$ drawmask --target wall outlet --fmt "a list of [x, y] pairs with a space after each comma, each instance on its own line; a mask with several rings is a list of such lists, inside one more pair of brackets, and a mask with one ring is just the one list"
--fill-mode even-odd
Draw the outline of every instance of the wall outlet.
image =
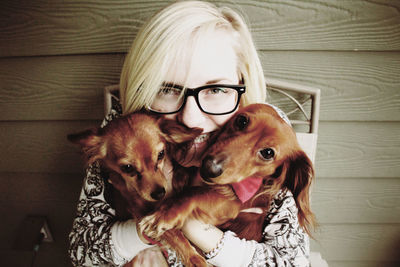
[[54, 242], [53, 238], [47, 223], [46, 217], [42, 216], [30, 215], [25, 218], [21, 224], [19, 228], [16, 240], [14, 246], [15, 249], [20, 250], [26, 250], [30, 251], [41, 244], [43, 242]]
[[42, 228], [40, 229], [40, 233], [42, 233], [44, 235], [43, 240], [43, 242], [54, 242], [54, 239], [53, 238], [50, 230], [46, 219], [44, 219], [44, 222]]

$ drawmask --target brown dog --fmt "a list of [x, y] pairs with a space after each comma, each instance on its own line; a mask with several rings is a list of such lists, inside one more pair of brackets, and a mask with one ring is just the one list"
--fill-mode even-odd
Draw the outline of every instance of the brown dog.
[[[185, 190], [163, 203], [155, 213], [146, 217], [140, 224], [142, 231], [156, 240], [168, 229], [180, 229], [189, 217], [236, 232], [239, 237], [260, 241], [262, 237], [263, 225], [272, 198], [282, 189], [286, 189], [292, 192], [299, 211], [298, 216], [301, 226], [309, 233], [315, 222], [314, 216], [310, 209], [309, 196], [309, 190], [314, 174], [313, 166], [306, 154], [300, 148], [294, 131], [277, 113], [271, 106], [263, 104], [253, 104], [240, 109], [221, 129], [215, 142], [206, 152], [200, 170], [200, 174], [204, 181], [204, 186], [193, 187]], [[250, 185], [255, 189], [251, 195], [241, 201], [240, 188]], [[256, 208], [261, 211], [256, 213], [240, 211], [251, 208]]]
[[[116, 204], [117, 215], [121, 218], [132, 217], [138, 222], [145, 216], [157, 209], [167, 196], [172, 195], [182, 190], [186, 185], [190, 184], [190, 171], [181, 167], [172, 160], [173, 170], [173, 178], [169, 179], [164, 175], [163, 168], [167, 161], [171, 160], [170, 156], [179, 145], [192, 140], [201, 133], [203, 129], [189, 129], [172, 121], [162, 120], [143, 112], [139, 112], [115, 119], [103, 128], [87, 130], [81, 133], [68, 135], [69, 140], [80, 145], [88, 164], [98, 161], [102, 167], [109, 176], [109, 180], [113, 187], [117, 189], [114, 200]], [[198, 254], [179, 230], [174, 229], [163, 234], [161, 244], [174, 249], [183, 259], [187, 266], [204, 266], [207, 262]], [[164, 128], [167, 134], [160, 129]]]

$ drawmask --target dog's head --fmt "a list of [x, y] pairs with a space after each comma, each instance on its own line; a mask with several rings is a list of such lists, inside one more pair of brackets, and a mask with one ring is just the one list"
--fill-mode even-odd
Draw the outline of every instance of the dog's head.
[[130, 192], [137, 194], [143, 199], [149, 201], [157, 201], [162, 199], [170, 189], [169, 184], [164, 174], [163, 169], [169, 150], [169, 143], [182, 142], [192, 139], [196, 133], [182, 132], [184, 129], [178, 134], [170, 136], [163, 133], [160, 128], [161, 119], [146, 113], [138, 112], [115, 119], [103, 128], [91, 129], [80, 133], [68, 135], [68, 139], [72, 142], [80, 145], [88, 164], [98, 161], [107, 168], [120, 175], [110, 176], [112, 184], [119, 190]]
[[249, 177], [262, 177], [265, 186], [272, 194], [282, 188], [287, 188], [292, 192], [299, 207], [300, 218], [305, 218], [301, 213], [309, 213], [309, 189], [314, 173], [312, 163], [299, 145], [294, 131], [277, 113], [271, 106], [263, 104], [253, 104], [240, 109], [222, 128], [216, 141], [206, 152], [200, 170], [201, 177], [208, 183], [221, 184], [231, 184], [239, 182]]

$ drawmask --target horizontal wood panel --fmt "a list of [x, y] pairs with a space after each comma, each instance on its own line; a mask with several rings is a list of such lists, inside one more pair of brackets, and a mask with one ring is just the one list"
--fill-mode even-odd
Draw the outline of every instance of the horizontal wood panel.
[[368, 179], [366, 178], [351, 178], [321, 179], [317, 178], [312, 190], [312, 209], [316, 215], [318, 222], [322, 224], [347, 223], [400, 223], [400, 179], [396, 178], [389, 179], [385, 178]]
[[330, 225], [321, 225], [320, 232], [316, 237], [317, 240], [311, 240], [311, 251], [319, 251], [324, 259], [329, 263], [331, 260], [336, 261], [383, 261], [387, 262], [400, 261], [400, 255], [398, 252], [400, 248], [400, 224], [334, 224]]
[[0, 172], [0, 183], [5, 186], [0, 187], [0, 203], [26, 203], [44, 202], [51, 203], [73, 203], [77, 202], [84, 176], [79, 174], [70, 174], [58, 173], [60, 174], [42, 173], [16, 172]]
[[[7, 229], [7, 231], [0, 231], [0, 249], [10, 249], [14, 246], [19, 228], [24, 219], [29, 215], [38, 215], [46, 217], [49, 225], [50, 230], [54, 240], [51, 245], [65, 251], [68, 246], [68, 235], [72, 227], [72, 222], [76, 214], [76, 209], [78, 198], [73, 202], [64, 202], [56, 201], [58, 202], [37, 201], [33, 202], [23, 201], [16, 201], [4, 203], [1, 203], [0, 210], [3, 214], [7, 214], [7, 218], [3, 218], [1, 223], [2, 229]], [[70, 193], [76, 195], [75, 191]]]
[[0, 254], [2, 266], [22, 267], [35, 266], [46, 266], [69, 267], [73, 267], [66, 250], [55, 249], [51, 245], [46, 243], [41, 245], [39, 252], [36, 257], [34, 261], [34, 265], [32, 265], [33, 256], [33, 252], [17, 250], [0, 250]]
[[[25, 1], [9, 1], [1, 1], [0, 10], [0, 56], [16, 56], [126, 52], [133, 38], [145, 20], [170, 1], [120, 1], [116, 4], [105, 0], [97, 1]], [[398, 2], [392, 1], [371, 2], [367, 1], [298, 1], [294, 2], [270, 1], [248, 1], [238, 0], [234, 4], [218, 1], [243, 11], [249, 22], [258, 49], [265, 50], [400, 50], [400, 19]]]
[[329, 266], [330, 267], [397, 267], [400, 265], [400, 261], [334, 261], [332, 260], [328, 262]]
[[[400, 148], [400, 123], [391, 123], [377, 122], [369, 123], [359, 122], [337, 123], [333, 122], [329, 123], [322, 122], [320, 126], [316, 159], [316, 165], [317, 177], [331, 178], [348, 177], [399, 177], [400, 169], [400, 156], [398, 152]], [[65, 139], [67, 134], [80, 131], [92, 126], [99, 125], [95, 122], [89, 121], [85, 122], [0, 122], [0, 134], [1, 140], [7, 140], [0, 143], [0, 151], [6, 155], [0, 162], [0, 172], [32, 172], [71, 173], [78, 172], [82, 163], [76, 148]]]
[[68, 247], [68, 235], [71, 229], [73, 219], [76, 213], [76, 208], [83, 179], [82, 175], [39, 173], [34, 174], [28, 173], [0, 173], [0, 213], [8, 215], [3, 217], [0, 224], [2, 229], [7, 229], [0, 232], [0, 251], [2, 266], [27, 266], [25, 259], [31, 259], [30, 254], [25, 251], [15, 251], [14, 245], [17, 234], [25, 217], [29, 215], [38, 215], [46, 217], [54, 242], [42, 244], [35, 260], [35, 266], [72, 266], [67, 253]]
[[[37, 201], [33, 202], [23, 201], [12, 201], [5, 203], [1, 203], [0, 212], [7, 215], [2, 217], [1, 227], [5, 230], [0, 231], [0, 256], [4, 252], [11, 252], [8, 250], [13, 249], [19, 228], [24, 218], [28, 215], [37, 215], [46, 216], [54, 241], [51, 243], [43, 243], [40, 248], [36, 262], [42, 262], [53, 261], [53, 264], [37, 264], [37, 266], [69, 266], [70, 261], [67, 253], [68, 247], [68, 235], [72, 227], [72, 221], [76, 213], [76, 208], [77, 200], [73, 202], [59, 202]], [[11, 258], [5, 257], [2, 262], [2, 266], [18, 266], [18, 260]], [[55, 260], [61, 261], [56, 265]], [[72, 195], [76, 195], [76, 192], [71, 192]], [[15, 253], [13, 255], [19, 255]]]
[[0, 173], [0, 209], [1, 214], [8, 214], [1, 221], [1, 225], [2, 229], [9, 229], [6, 231], [0, 231], [0, 249], [12, 249], [17, 235], [17, 232], [25, 217], [29, 215], [35, 215], [46, 216], [54, 241], [50, 246], [66, 252], [68, 242], [67, 237], [72, 225], [72, 221], [76, 213], [76, 208], [83, 180], [83, 175], [72, 174], [28, 173]]
[[103, 90], [105, 86], [118, 82], [123, 59], [122, 55], [108, 55], [104, 56], [71, 56], [0, 59], [0, 102], [4, 113], [0, 116], [0, 120], [54, 120], [77, 119], [100, 119], [103, 115]]
[[0, 172], [32, 172], [55, 173], [80, 173], [83, 167], [83, 160], [78, 152], [78, 148], [68, 142], [66, 136], [71, 133], [75, 133], [101, 124], [100, 123], [88, 122], [27, 122], [15, 123], [11, 122], [9, 123], [0, 123], [0, 137], [8, 141], [0, 143], [0, 151], [4, 153], [0, 162]]
[[400, 53], [367, 53], [345, 52], [265, 52], [260, 54], [266, 77], [287, 81], [321, 89], [321, 107], [320, 120], [345, 121], [373, 120], [380, 121], [398, 121], [400, 117]]
[[34, 252], [28, 251], [14, 250], [6, 249], [2, 249], [4, 250], [0, 250], [0, 254], [2, 266], [26, 267], [32, 265], [33, 253]]
[[317, 177], [328, 177], [332, 178], [349, 177], [368, 177], [372, 178], [379, 177], [399, 177], [400, 171], [400, 123], [382, 122], [369, 123], [361, 122], [322, 122], [319, 127], [317, 153], [316, 154], [316, 167]]
[[[321, 120], [357, 121], [361, 120], [372, 121], [380, 120], [385, 121], [399, 121], [400, 115], [400, 53], [367, 53], [317, 52], [312, 53], [304, 52], [263, 52], [261, 57], [265, 71], [266, 77], [284, 80], [321, 89]], [[78, 120], [101, 119], [103, 115], [103, 88], [107, 85], [118, 83], [120, 71], [123, 63], [124, 54], [109, 55], [71, 56], [0, 59], [0, 102], [2, 109], [0, 120]], [[271, 101], [275, 103], [285, 111], [289, 111], [285, 103], [272, 97]]]

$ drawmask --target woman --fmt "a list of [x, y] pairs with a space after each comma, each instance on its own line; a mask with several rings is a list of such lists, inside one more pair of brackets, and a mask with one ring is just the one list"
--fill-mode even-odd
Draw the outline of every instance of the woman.
[[[145, 108], [178, 122], [190, 128], [198, 127], [203, 129], [203, 134], [194, 141], [181, 164], [188, 166], [199, 166], [199, 160], [207, 144], [207, 140], [211, 133], [221, 127], [234, 113], [238, 106], [258, 102], [264, 102], [266, 98], [266, 91], [263, 71], [249, 31], [242, 18], [230, 8], [218, 8], [211, 4], [204, 2], [189, 1], [175, 3], [165, 8], [155, 15], [139, 32], [125, 60], [120, 81], [120, 93], [123, 115]], [[308, 238], [297, 219], [297, 208], [290, 192], [280, 192], [271, 204], [270, 215], [266, 219], [269, 223], [264, 231], [265, 241], [260, 243], [253, 241], [240, 240], [231, 232], [224, 232], [213, 226], [196, 221], [187, 222], [183, 230], [185, 235], [204, 252], [210, 263], [217, 266], [308, 266]], [[142, 250], [150, 246], [141, 240], [136, 231], [136, 222], [130, 220], [122, 222], [116, 220], [114, 211], [105, 199], [106, 190], [97, 165], [88, 168], [78, 207], [78, 214], [74, 222], [70, 237], [70, 255], [75, 265], [96, 265], [110, 263], [116, 265], [122, 265], [138, 255], [137, 266], [162, 266], [166, 263], [157, 248]], [[167, 262], [173, 266], [181, 266], [174, 253], [170, 250]], [[278, 229], [292, 229], [284, 233]], [[242, 95], [245, 86], [246, 92]]]

